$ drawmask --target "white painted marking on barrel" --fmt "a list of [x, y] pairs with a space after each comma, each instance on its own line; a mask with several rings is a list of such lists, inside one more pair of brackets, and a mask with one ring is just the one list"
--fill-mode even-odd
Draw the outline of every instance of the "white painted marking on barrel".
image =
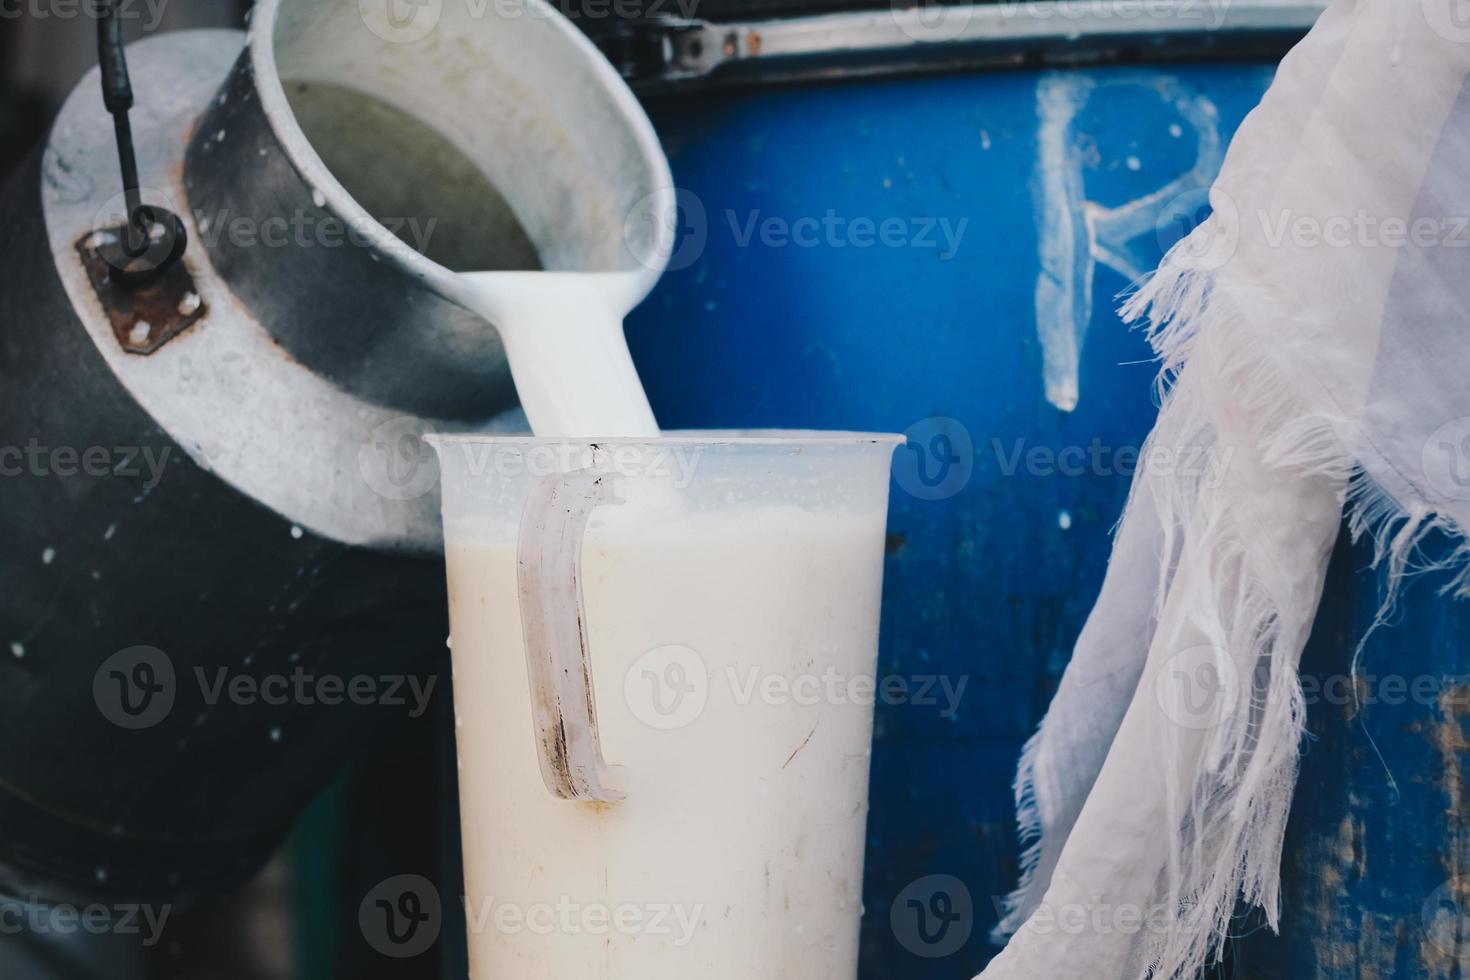
[[[1156, 263], [1157, 240], [1153, 232], [1161, 209], [1185, 192], [1212, 184], [1223, 158], [1218, 111], [1207, 97], [1183, 85], [1176, 77], [1142, 72], [1102, 78], [1050, 71], [1037, 82], [1038, 147], [1036, 216], [1040, 269], [1035, 290], [1035, 315], [1042, 356], [1043, 382], [1047, 401], [1062, 411], [1073, 411], [1080, 397], [1080, 357], [1092, 316], [1094, 271], [1099, 262], [1133, 282], [1142, 277]], [[1137, 88], [1156, 96], [1194, 129], [1198, 142], [1195, 162], [1190, 169], [1149, 194], [1113, 208], [1087, 198], [1084, 176], [1092, 165], [1074, 127], [1083, 109], [1103, 88]], [[1129, 170], [1141, 170], [1141, 160], [1131, 155], [1123, 163]]]

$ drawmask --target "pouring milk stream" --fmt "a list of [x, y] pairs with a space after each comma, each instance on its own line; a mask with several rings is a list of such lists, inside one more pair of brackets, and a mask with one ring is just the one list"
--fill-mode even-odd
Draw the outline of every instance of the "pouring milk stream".
[[646, 276], [637, 272], [480, 272], [461, 276], [463, 288], [456, 298], [495, 325], [501, 336], [518, 395], [533, 432], [539, 437], [646, 437], [660, 432], [627, 347], [622, 321], [646, 290]]

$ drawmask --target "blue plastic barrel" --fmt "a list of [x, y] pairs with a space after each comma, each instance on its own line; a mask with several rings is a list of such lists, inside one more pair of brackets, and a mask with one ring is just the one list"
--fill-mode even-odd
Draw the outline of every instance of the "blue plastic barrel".
[[1224, 147], [1272, 77], [1269, 63], [1228, 63], [980, 73], [760, 89], [652, 103], [684, 199], [683, 238], [670, 272], [629, 323], [630, 340], [662, 424], [669, 427], [813, 427], [907, 431], [912, 437], [895, 462], [880, 672], [891, 680], [879, 699], [865, 898], [863, 980], [954, 980], [971, 976], [994, 955], [995, 901], [1015, 884], [1018, 854], [1010, 785], [1019, 750], [1042, 716], [1097, 591], [1140, 444], [1155, 417], [1149, 349], [1113, 312], [1117, 295], [1195, 218]]

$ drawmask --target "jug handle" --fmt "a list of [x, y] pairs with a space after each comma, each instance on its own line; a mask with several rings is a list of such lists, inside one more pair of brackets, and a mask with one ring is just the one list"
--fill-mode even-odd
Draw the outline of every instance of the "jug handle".
[[604, 761], [597, 721], [582, 580], [582, 546], [589, 517], [599, 505], [623, 503], [614, 493], [610, 476], [583, 470], [544, 478], [533, 487], [521, 519], [518, 543], [518, 589], [538, 754], [543, 780], [552, 794], [562, 799], [614, 803], [625, 797], [608, 783], [618, 770]]

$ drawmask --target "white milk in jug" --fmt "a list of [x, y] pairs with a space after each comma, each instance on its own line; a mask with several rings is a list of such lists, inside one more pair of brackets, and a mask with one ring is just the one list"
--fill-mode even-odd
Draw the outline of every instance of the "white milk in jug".
[[449, 527], [448, 567], [472, 978], [481, 980], [850, 980], [856, 976], [887, 477], [886, 456], [878, 462], [871, 504], [822, 513], [770, 501], [695, 513], [664, 507], [655, 515], [624, 507], [600, 507], [592, 516], [582, 553], [588, 639], [603, 754], [616, 772], [622, 802], [607, 804], [559, 800], [548, 791], [538, 767], [518, 597], [516, 542]]

